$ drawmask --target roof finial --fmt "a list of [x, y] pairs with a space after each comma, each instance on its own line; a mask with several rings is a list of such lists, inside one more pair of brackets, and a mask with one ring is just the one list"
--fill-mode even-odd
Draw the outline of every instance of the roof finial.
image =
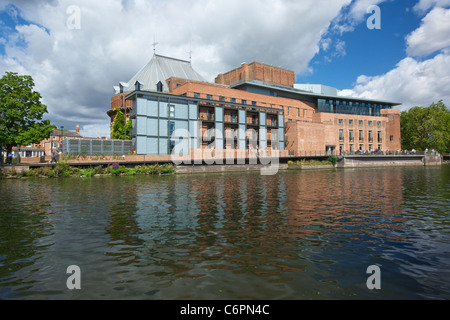
[[156, 47], [159, 43], [156, 42], [155, 37], [154, 35], [154, 40], [152, 44], [153, 48], [154, 54], [156, 54]]

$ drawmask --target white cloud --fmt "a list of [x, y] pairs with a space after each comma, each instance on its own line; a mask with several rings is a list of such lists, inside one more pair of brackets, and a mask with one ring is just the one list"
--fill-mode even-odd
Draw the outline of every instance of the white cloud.
[[348, 4], [334, 20], [333, 25], [331, 31], [337, 32], [342, 35], [343, 33], [348, 32], [354, 31], [355, 27], [358, 25], [370, 16], [367, 12], [368, 8], [375, 5], [379, 5], [384, 2], [388, 1], [390, 0], [355, 0]]
[[395, 68], [385, 74], [373, 77], [362, 76], [358, 77], [356, 86], [352, 89], [341, 90], [339, 95], [366, 98], [380, 99], [402, 103], [401, 109], [407, 109], [413, 106], [427, 106], [442, 99], [446, 105], [450, 105], [450, 92], [446, 89], [450, 87], [450, 52], [445, 51], [430, 59], [421, 61], [408, 57], [400, 61]]
[[[113, 87], [120, 81], [128, 81], [151, 57], [154, 51], [151, 45], [154, 35], [158, 43], [157, 53], [188, 60], [190, 47], [193, 52], [192, 59], [194, 68], [211, 82], [217, 74], [238, 66], [243, 62], [258, 61], [291, 69], [298, 73], [307, 72], [309, 62], [320, 49], [320, 41], [332, 21], [351, 0], [306, 0], [302, 1], [282, 0], [237, 0], [221, 1], [215, 0], [173, 1], [115, 0], [93, 1], [53, 0], [34, 2], [24, 0], [15, 2], [21, 17], [33, 23], [19, 26], [4, 42], [5, 52], [0, 61], [0, 73], [15, 71], [32, 75], [52, 118], [57, 122], [66, 122], [66, 128], [80, 124], [81, 128], [87, 128], [98, 123], [107, 124], [106, 112], [110, 107], [110, 98], [113, 93]], [[66, 23], [69, 16], [66, 11], [71, 4], [80, 7], [80, 29], [69, 29]], [[0, 0], [0, 9], [5, 8], [7, 2]], [[341, 43], [341, 54], [344, 48]]]
[[[340, 94], [346, 96], [353, 96], [365, 98], [382, 99], [402, 103], [401, 109], [406, 110], [413, 106], [427, 106], [442, 99], [446, 105], [450, 105], [450, 93], [448, 89], [450, 85], [450, 41], [448, 35], [450, 31], [450, 10], [435, 6], [449, 4], [450, 1], [429, 0], [420, 0], [414, 8], [415, 12], [430, 10], [423, 18], [420, 26], [406, 37], [407, 56], [398, 63], [395, 68], [384, 74], [372, 77], [362, 75], [358, 77], [356, 84], [352, 89], [341, 90]], [[429, 56], [423, 60], [419, 59]]]
[[425, 56], [450, 46], [450, 9], [435, 8], [423, 18], [421, 26], [408, 35], [406, 39], [407, 43], [407, 53], [411, 56]]
[[450, 0], [420, 0], [413, 8], [414, 11], [420, 14], [422, 14], [426, 13], [429, 9], [436, 7], [442, 7], [444, 8], [450, 6]]

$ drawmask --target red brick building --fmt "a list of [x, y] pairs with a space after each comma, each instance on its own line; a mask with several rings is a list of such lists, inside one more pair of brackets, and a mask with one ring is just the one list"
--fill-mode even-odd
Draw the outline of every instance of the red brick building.
[[[196, 73], [189, 62], [155, 55], [149, 64], [127, 83], [121, 83], [111, 101], [111, 108], [127, 106], [127, 111], [139, 108], [134, 115], [135, 120], [133, 135], [139, 150], [137, 154], [170, 154], [172, 148], [170, 135], [175, 127], [184, 127], [191, 132], [195, 126], [194, 121], [201, 121], [200, 136], [200, 142], [190, 141], [190, 148], [248, 149], [250, 137], [241, 135], [243, 131], [256, 133], [258, 148], [271, 149], [275, 146], [269, 142], [272, 132], [279, 134], [277, 148], [288, 151], [292, 155], [325, 154], [340, 154], [378, 150], [393, 151], [400, 149], [400, 125], [399, 110], [393, 108], [397, 103], [380, 100], [366, 99], [339, 96], [336, 89], [319, 85], [295, 85], [295, 72], [288, 70], [256, 62], [244, 64], [233, 70], [217, 76], [214, 83], [207, 82]], [[231, 135], [238, 141], [234, 145], [226, 138]], [[110, 110], [111, 124], [115, 115]], [[241, 137], [235, 137], [239, 128]], [[215, 132], [213, 140], [210, 132]], [[171, 111], [163, 111], [163, 107]], [[203, 139], [209, 133], [208, 139]]]

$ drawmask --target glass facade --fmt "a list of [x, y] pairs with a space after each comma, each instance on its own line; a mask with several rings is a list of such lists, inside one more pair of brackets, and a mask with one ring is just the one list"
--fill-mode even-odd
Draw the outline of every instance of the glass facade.
[[318, 99], [317, 104], [318, 112], [322, 112], [344, 114], [363, 115], [376, 116], [380, 116], [381, 112], [381, 109], [392, 109], [392, 106], [388, 105], [362, 102], [343, 100]]

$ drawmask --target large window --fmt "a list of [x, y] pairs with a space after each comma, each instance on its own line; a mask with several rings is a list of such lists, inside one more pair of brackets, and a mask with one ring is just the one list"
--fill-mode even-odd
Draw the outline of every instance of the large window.
[[352, 142], [354, 141], [354, 135], [353, 130], [349, 130], [349, 141]]
[[318, 112], [336, 113], [345, 114], [365, 115], [378, 116], [381, 114], [380, 109], [390, 109], [393, 107], [389, 105], [378, 104], [374, 104], [363, 102], [344, 100], [318, 99], [317, 104]]
[[339, 129], [339, 141], [343, 141], [344, 139], [343, 129]]

